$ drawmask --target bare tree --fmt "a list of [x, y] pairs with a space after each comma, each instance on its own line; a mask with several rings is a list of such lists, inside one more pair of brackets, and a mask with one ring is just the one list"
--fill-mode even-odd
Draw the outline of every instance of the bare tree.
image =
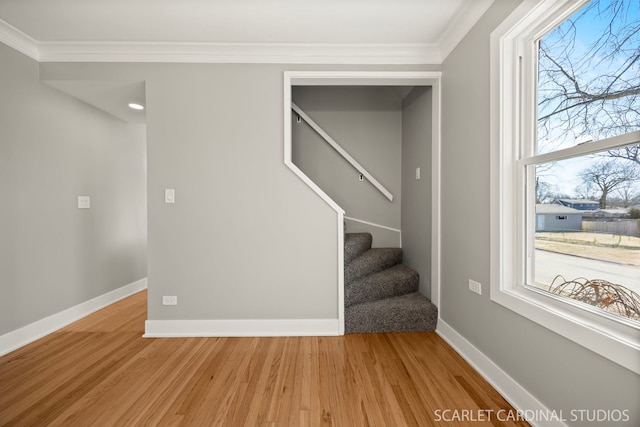
[[[640, 129], [640, 0], [594, 0], [539, 41], [538, 123], [538, 140], [552, 144], [570, 144], [590, 138], [596, 140]], [[639, 145], [612, 151], [610, 155], [638, 162]], [[587, 46], [582, 43], [584, 32], [578, 37], [578, 33], [589, 27], [596, 29]]]
[[607, 199], [610, 193], [619, 188], [624, 184], [638, 180], [640, 176], [635, 165], [621, 162], [614, 159], [608, 160], [599, 160], [594, 163], [588, 168], [582, 171], [579, 176], [582, 181], [585, 188], [593, 188], [592, 185], [600, 190], [599, 207], [604, 210], [607, 206]]
[[574, 189], [574, 193], [576, 198], [580, 199], [589, 200], [593, 200], [598, 198], [598, 192], [594, 186], [593, 182], [582, 182]]
[[615, 194], [620, 200], [624, 208], [628, 208], [631, 204], [634, 199], [639, 195], [636, 189], [636, 181], [627, 181], [622, 184], [616, 189]]
[[536, 165], [535, 171], [536, 175], [535, 181], [536, 199], [536, 203], [550, 203], [555, 200], [554, 193], [557, 192], [557, 188], [548, 182], [548, 178], [554, 175], [553, 170], [555, 166], [555, 161], [550, 163], [547, 163]]
[[639, 165], [640, 165], [640, 145], [632, 145], [629, 146], [608, 151], [608, 155], [611, 157], [624, 159], [629, 160]]
[[536, 189], [536, 204], [551, 203], [553, 200], [552, 189], [550, 184], [543, 180], [539, 177], [536, 177], [535, 183]]

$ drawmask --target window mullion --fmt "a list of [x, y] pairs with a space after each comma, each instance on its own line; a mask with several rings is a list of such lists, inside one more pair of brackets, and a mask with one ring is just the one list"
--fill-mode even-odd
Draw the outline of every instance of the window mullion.
[[552, 152], [536, 155], [522, 157], [519, 161], [523, 165], [529, 165], [547, 163], [554, 161], [562, 160], [585, 155], [592, 154], [616, 148], [640, 143], [640, 131], [634, 131], [628, 133], [609, 138], [604, 139]]

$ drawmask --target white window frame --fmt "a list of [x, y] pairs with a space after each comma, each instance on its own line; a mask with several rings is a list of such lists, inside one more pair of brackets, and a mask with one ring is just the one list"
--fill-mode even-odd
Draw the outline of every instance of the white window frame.
[[612, 316], [603, 315], [601, 310], [585, 308], [583, 304], [524, 285], [527, 268], [527, 255], [525, 221], [535, 219], [535, 211], [526, 205], [524, 165], [545, 160], [545, 156], [568, 158], [597, 151], [640, 139], [640, 131], [590, 144], [585, 144], [558, 152], [529, 157], [525, 161], [519, 160], [525, 147], [533, 146], [522, 142], [535, 137], [535, 121], [537, 62], [534, 42], [584, 5], [588, 0], [525, 0], [491, 35], [490, 65], [491, 69], [490, 95], [491, 121], [491, 243], [490, 296], [491, 300], [640, 375], [640, 331], [633, 322], [617, 319]]

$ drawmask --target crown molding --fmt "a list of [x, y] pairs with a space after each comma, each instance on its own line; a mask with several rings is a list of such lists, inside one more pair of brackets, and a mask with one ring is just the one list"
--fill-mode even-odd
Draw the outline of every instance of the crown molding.
[[38, 43], [32, 38], [12, 25], [1, 19], [0, 20], [0, 41], [10, 47], [19, 51], [20, 52], [37, 61], [39, 60], [39, 52]]
[[412, 65], [441, 64], [495, 0], [479, 0], [467, 3], [458, 12], [436, 44], [316, 44], [206, 43], [142, 42], [39, 42], [0, 18], [0, 42], [5, 44], [40, 62], [135, 62], [230, 63], [279, 63], [302, 64], [373, 64]]
[[481, 17], [488, 9], [495, 0], [475, 0], [477, 1], [466, 2], [464, 7], [459, 11], [447, 27], [437, 44], [440, 48], [441, 52], [441, 61], [444, 61], [447, 57]]
[[315, 44], [207, 43], [135, 42], [39, 42], [0, 18], [0, 41], [39, 62], [127, 62], [202, 63], [279, 63], [302, 64], [401, 64], [409, 65], [440, 64], [442, 59], [439, 46], [432, 44]]
[[44, 62], [166, 62], [195, 63], [282, 63], [305, 64], [441, 64], [441, 55], [438, 46], [431, 44], [280, 44], [210, 43], [170, 43], [160, 42], [156, 43], [124, 42], [41, 42], [39, 46], [39, 61]]

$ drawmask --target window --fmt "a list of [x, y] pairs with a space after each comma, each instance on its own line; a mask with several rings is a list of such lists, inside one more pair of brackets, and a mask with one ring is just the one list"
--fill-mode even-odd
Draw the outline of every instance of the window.
[[[491, 299], [568, 338], [640, 374], [640, 266], [640, 240], [638, 224], [628, 217], [635, 197], [640, 195], [640, 62], [637, 53], [640, 42], [640, 8], [637, 1], [617, 0], [567, 1], [531, 1], [527, 0], [492, 34], [491, 53], [492, 178], [491, 183]], [[540, 213], [557, 213], [545, 222]]]

